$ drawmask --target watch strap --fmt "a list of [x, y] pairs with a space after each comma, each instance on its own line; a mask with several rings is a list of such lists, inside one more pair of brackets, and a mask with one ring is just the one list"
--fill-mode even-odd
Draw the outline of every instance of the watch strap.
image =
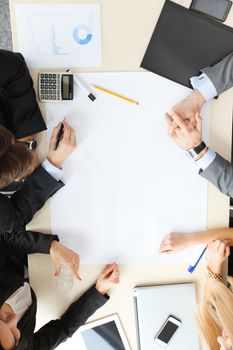
[[190, 157], [194, 159], [198, 156], [198, 155], [206, 146], [205, 142], [203, 140], [197, 147], [188, 149], [187, 152]]
[[197, 147], [193, 148], [193, 149], [197, 156], [206, 146], [206, 145], [204, 141], [202, 141]]

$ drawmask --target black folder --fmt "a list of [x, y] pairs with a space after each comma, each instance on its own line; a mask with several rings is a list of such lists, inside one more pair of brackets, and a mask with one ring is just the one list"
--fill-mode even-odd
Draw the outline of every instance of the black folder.
[[233, 51], [233, 28], [225, 25], [193, 11], [185, 8], [171, 1], [166, 1], [154, 31], [151, 38], [146, 52], [142, 62], [141, 67], [181, 84], [190, 88], [190, 77], [194, 76], [199, 74], [201, 69], [207, 66], [216, 64], [227, 55]]

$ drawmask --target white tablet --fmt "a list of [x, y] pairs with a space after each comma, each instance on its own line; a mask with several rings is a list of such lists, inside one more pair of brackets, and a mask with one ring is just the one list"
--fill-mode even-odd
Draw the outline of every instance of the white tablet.
[[81, 336], [83, 349], [88, 350], [130, 350], [130, 348], [122, 326], [120, 322], [119, 317], [115, 314], [93, 322], [91, 322], [79, 328], [78, 332]]

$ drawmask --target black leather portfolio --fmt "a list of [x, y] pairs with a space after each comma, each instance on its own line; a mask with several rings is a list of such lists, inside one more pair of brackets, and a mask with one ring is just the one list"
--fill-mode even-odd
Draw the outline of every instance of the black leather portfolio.
[[190, 77], [194, 76], [199, 74], [201, 69], [209, 65], [212, 65], [218, 62], [228, 54], [233, 51], [233, 28], [225, 25], [170, 1], [166, 1], [150, 41], [146, 52], [142, 62], [141, 67], [188, 87], [190, 87]]

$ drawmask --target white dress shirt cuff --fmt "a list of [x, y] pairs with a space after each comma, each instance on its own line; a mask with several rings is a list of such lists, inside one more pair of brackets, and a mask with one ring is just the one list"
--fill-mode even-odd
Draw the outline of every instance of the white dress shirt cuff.
[[195, 163], [198, 167], [198, 168], [203, 170], [207, 169], [214, 160], [216, 156], [216, 154], [212, 149], [208, 149], [208, 150], [199, 160], [195, 161]]
[[64, 175], [63, 170], [56, 167], [50, 163], [48, 159], [47, 159], [45, 160], [44, 160], [42, 164], [41, 164], [44, 169], [57, 181], [59, 181], [63, 179]]
[[190, 78], [190, 81], [193, 88], [198, 90], [203, 96], [205, 98], [206, 102], [211, 100], [212, 99], [216, 96], [217, 96], [217, 91], [213, 83], [212, 82], [205, 73], [202, 73], [201, 75]]

